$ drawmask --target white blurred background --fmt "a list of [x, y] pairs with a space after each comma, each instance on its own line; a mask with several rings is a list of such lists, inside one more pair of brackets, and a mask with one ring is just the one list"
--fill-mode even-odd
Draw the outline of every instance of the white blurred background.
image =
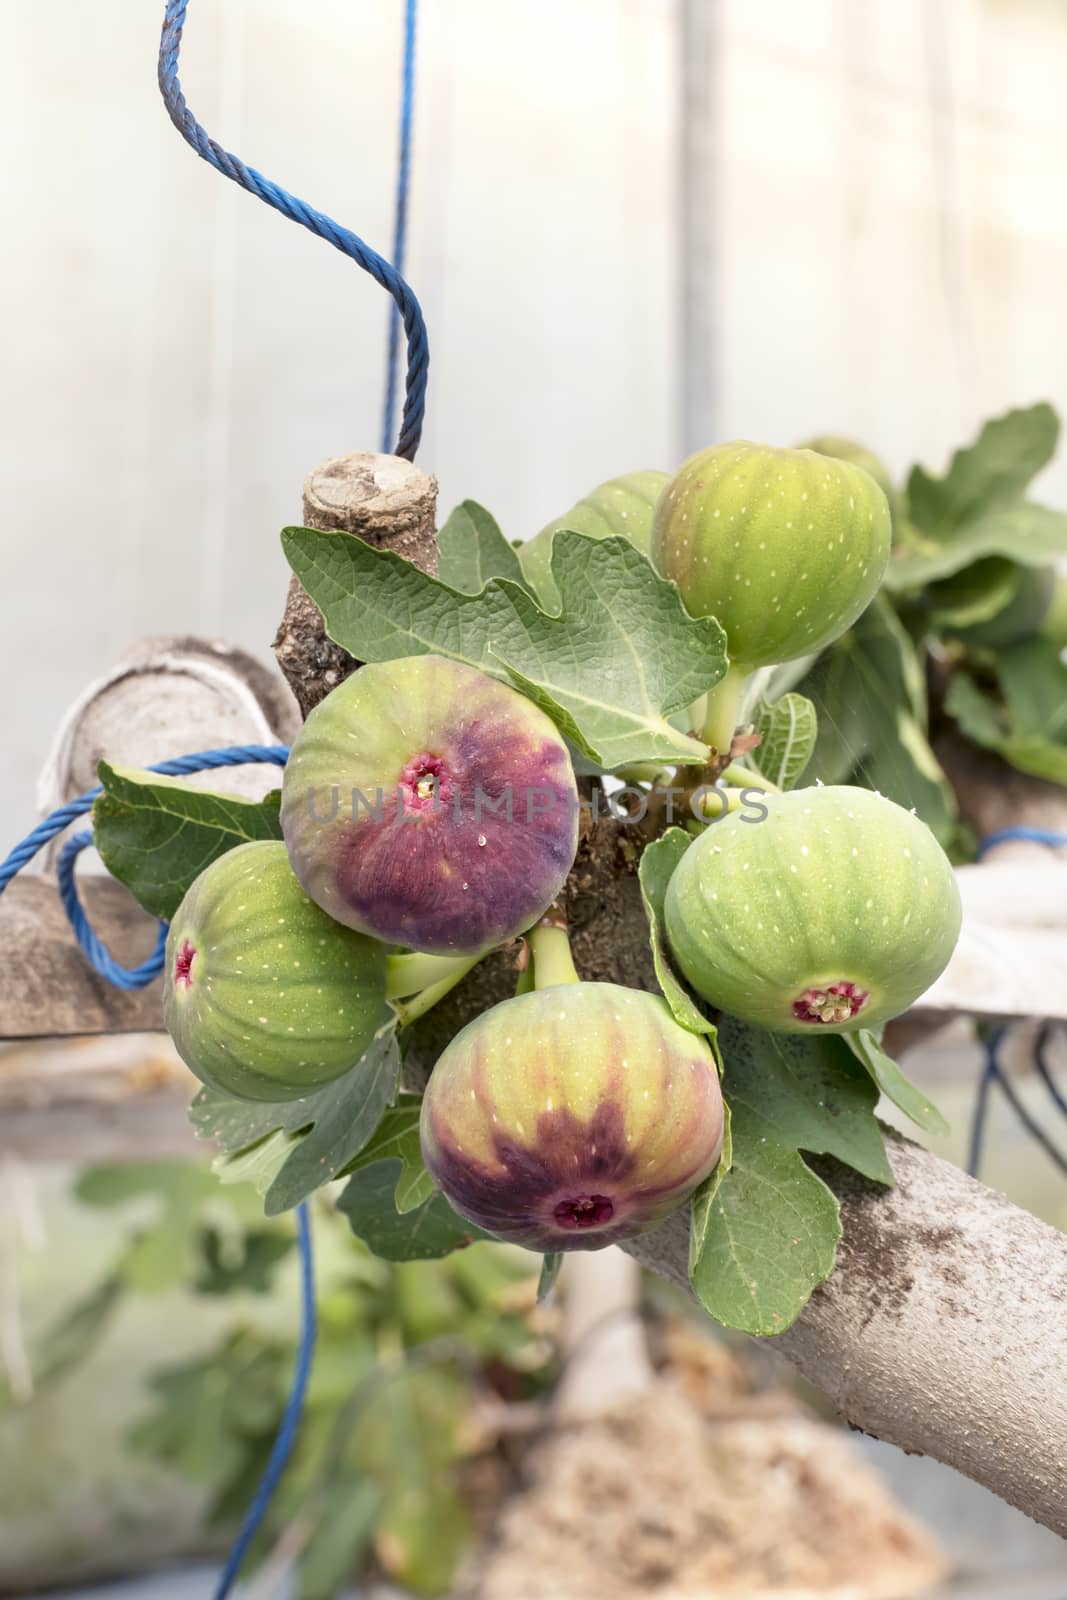
[[[691, 448], [738, 433], [787, 444], [819, 430], [854, 433], [901, 471], [918, 456], [935, 464], [988, 413], [1039, 398], [1067, 400], [1067, 198], [1067, 4], [1049, 0], [424, 0], [420, 25], [409, 277], [427, 312], [432, 366], [422, 465], [440, 476], [442, 511], [466, 495], [486, 502], [513, 538], [529, 534], [603, 477], [640, 466], [674, 466]], [[286, 581], [277, 530], [299, 516], [301, 479], [324, 456], [378, 445], [388, 297], [349, 261], [211, 172], [169, 126], [154, 80], [161, 5], [145, 0], [0, 0], [0, 116], [6, 122], [0, 200], [8, 225], [0, 266], [4, 310], [3, 575], [8, 780], [0, 794], [0, 838], [13, 841], [32, 817], [35, 777], [64, 706], [134, 638], [153, 631], [218, 634], [267, 656]], [[181, 78], [199, 120], [246, 160], [388, 251], [395, 171], [402, 9], [399, 0], [192, 0]], [[1067, 463], [1045, 492], [1065, 498]]]

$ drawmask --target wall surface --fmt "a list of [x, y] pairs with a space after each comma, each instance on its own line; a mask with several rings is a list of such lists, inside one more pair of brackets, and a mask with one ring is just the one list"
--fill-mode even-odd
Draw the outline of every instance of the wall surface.
[[[991, 413], [1046, 397], [1067, 412], [1067, 203], [1062, 183], [1067, 150], [1067, 6], [1060, 0], [802, 0], [691, 0], [696, 14], [719, 30], [705, 193], [717, 216], [718, 248], [703, 285], [718, 346], [707, 364], [718, 432], [791, 442], [821, 431], [851, 432], [878, 449], [897, 473], [919, 458], [935, 467]], [[1042, 486], [1044, 494], [1067, 502], [1067, 449]]]
[[[303, 475], [324, 456], [378, 446], [388, 297], [342, 256], [211, 172], [171, 129], [154, 84], [161, 0], [97, 0], [90, 17], [78, 0], [0, 0], [0, 115], [7, 158], [0, 169], [0, 211], [7, 223], [0, 275], [4, 325], [3, 665], [14, 687], [5, 708], [7, 782], [0, 793], [0, 839], [15, 841], [31, 816], [36, 775], [61, 712], [84, 684], [144, 633], [193, 631], [223, 636], [267, 655], [287, 581], [277, 531], [299, 517]], [[426, 309], [431, 345], [430, 413], [419, 463], [440, 475], [442, 510], [471, 495], [489, 505], [514, 537], [531, 533], [606, 475], [674, 460], [675, 359], [674, 14], [666, 0], [423, 0], [409, 276]], [[391, 237], [402, 13], [400, 0], [191, 0], [181, 76], [191, 107], [220, 141], [387, 252]]]
[[[699, 443], [682, 416], [680, 136], [683, 9], [707, 30], [710, 46], [699, 180], [688, 197], [706, 243], [693, 269], [699, 312], [685, 354], [712, 434], [789, 442], [828, 428], [858, 434], [902, 472], [916, 457], [936, 466], [990, 412], [1046, 396], [1067, 410], [1067, 201], [1067, 6], [1060, 0], [422, 0], [410, 277], [426, 308], [433, 356], [423, 463], [441, 477], [443, 510], [468, 494], [490, 505], [513, 537], [530, 533], [602, 477], [641, 465], [671, 465]], [[63, 707], [133, 639], [151, 631], [217, 633], [266, 655], [286, 577], [276, 532], [299, 514], [301, 478], [323, 456], [378, 444], [387, 297], [343, 257], [217, 177], [184, 146], [166, 120], [153, 79], [159, 13], [155, 0], [97, 0], [90, 23], [77, 0], [0, 0], [0, 110], [8, 156], [0, 172], [0, 212], [8, 223], [0, 273], [4, 318], [3, 571], [7, 781], [0, 793], [0, 839], [14, 840], [32, 812], [35, 777]], [[401, 0], [192, 0], [182, 76], [192, 107], [223, 143], [387, 250], [390, 234], [399, 80]], [[1067, 452], [1042, 491], [1067, 501]]]

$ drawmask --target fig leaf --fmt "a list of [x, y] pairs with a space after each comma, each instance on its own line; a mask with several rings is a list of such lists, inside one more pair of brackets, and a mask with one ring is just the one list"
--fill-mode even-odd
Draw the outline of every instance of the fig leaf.
[[672, 827], [646, 847], [640, 860], [639, 875], [643, 902], [649, 924], [650, 942], [657, 981], [676, 1021], [690, 1031], [715, 1036], [715, 1024], [705, 1017], [673, 969], [669, 959], [663, 917], [667, 885], [682, 856], [693, 840], [681, 827]]
[[402, 1215], [396, 1208], [395, 1195], [402, 1168], [399, 1158], [392, 1157], [376, 1161], [352, 1174], [338, 1201], [338, 1209], [346, 1216], [353, 1231], [377, 1256], [390, 1261], [437, 1259], [469, 1244], [489, 1237], [473, 1224], [458, 1216], [441, 1193], [435, 1192], [432, 1198], [416, 1209]]
[[750, 754], [749, 761], [761, 774], [782, 790], [793, 789], [801, 779], [813, 753], [818, 735], [817, 715], [813, 703], [803, 695], [791, 692], [784, 695], [772, 705], [760, 700], [753, 718], [755, 732], [760, 735], [760, 743]]
[[[289, 1147], [265, 1190], [265, 1212], [270, 1217], [293, 1207], [320, 1186], [338, 1176], [351, 1163], [372, 1136], [396, 1095], [400, 1061], [395, 1017], [390, 1008], [371, 1046], [347, 1073], [302, 1098], [276, 1103], [243, 1100], [212, 1089], [203, 1089], [191, 1105], [190, 1118], [197, 1136], [218, 1143], [225, 1156], [239, 1157], [244, 1175], [256, 1180], [254, 1148], [279, 1131], [290, 1136]], [[267, 1160], [273, 1160], [284, 1152], [275, 1139]]]
[[718, 1034], [725, 1065], [723, 1091], [731, 1110], [731, 1166], [717, 1181], [715, 1173], [694, 1202], [690, 1273], [694, 1291], [709, 1314], [724, 1324], [758, 1336], [780, 1333], [796, 1319], [815, 1287], [831, 1273], [841, 1230], [836, 1197], [803, 1160], [800, 1152], [831, 1155], [870, 1179], [890, 1186], [893, 1179], [874, 1112], [877, 1090], [841, 1038], [777, 1035], [723, 1017]]
[[422, 1160], [419, 1139], [419, 1123], [422, 1101], [419, 1095], [401, 1094], [394, 1105], [387, 1109], [372, 1137], [345, 1170], [346, 1175], [383, 1160], [400, 1159], [401, 1165], [394, 1197], [397, 1212], [402, 1215], [422, 1205], [435, 1194], [435, 1186]]
[[492, 515], [474, 501], [466, 500], [454, 509], [439, 532], [440, 563], [438, 573], [439, 580], [450, 588], [466, 594], [477, 595], [493, 577], [508, 579], [533, 592], [524, 574], [517, 552], [507, 540]]
[[884, 1049], [878, 1037], [872, 1030], [860, 1029], [856, 1033], [843, 1036], [857, 1058], [868, 1072], [880, 1091], [921, 1129], [937, 1136], [947, 1135], [950, 1130], [948, 1122], [937, 1108], [906, 1076]]
[[983, 690], [967, 672], [956, 672], [945, 699], [945, 709], [956, 718], [962, 732], [975, 743], [993, 751], [1021, 772], [1067, 786], [1067, 669], [1054, 642], [1039, 637], [998, 651], [996, 665], [1001, 693], [999, 699]]
[[669, 721], [721, 678], [726, 668], [725, 635], [713, 618], [693, 619], [686, 613], [674, 585], [656, 574], [648, 560], [622, 537], [597, 540], [562, 531], [553, 542], [552, 571], [564, 603], [559, 616], [547, 616], [516, 581], [493, 576], [479, 594], [464, 594], [429, 576], [392, 552], [376, 549], [347, 534], [290, 527], [281, 536], [290, 565], [323, 613], [330, 637], [362, 661], [382, 661], [432, 652], [453, 658], [513, 684], [542, 708], [584, 755], [606, 770], [634, 762], [703, 763], [707, 753], [704, 744], [673, 727]]
[[563, 1264], [564, 1256], [562, 1252], [552, 1252], [544, 1255], [537, 1288], [537, 1303], [541, 1304], [549, 1298], [555, 1288]]
[[908, 485], [909, 520], [925, 533], [936, 536], [971, 522], [980, 514], [1019, 499], [1037, 473], [1053, 458], [1059, 433], [1059, 420], [1052, 406], [1043, 401], [1031, 407], [1012, 410], [985, 423], [974, 443], [956, 451], [944, 477], [933, 476], [920, 466], [913, 468]]
[[93, 839], [108, 871], [129, 889], [147, 912], [168, 921], [173, 916], [190, 886], [205, 868], [231, 848], [252, 841], [282, 839], [279, 814], [280, 790], [272, 791], [263, 801], [251, 801], [235, 795], [205, 791], [181, 781], [138, 770], [114, 767], [101, 760], [97, 771], [104, 789], [93, 806]]

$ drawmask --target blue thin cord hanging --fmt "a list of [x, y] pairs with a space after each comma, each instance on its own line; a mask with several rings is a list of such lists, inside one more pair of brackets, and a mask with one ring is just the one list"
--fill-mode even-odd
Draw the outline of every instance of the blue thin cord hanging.
[[[410, 183], [413, 129], [416, 36], [418, 0], [406, 0], [403, 51], [401, 106], [398, 163], [392, 264], [400, 275], [405, 271], [407, 235], [408, 199]], [[396, 303], [390, 306], [381, 450], [387, 454], [394, 431], [397, 391], [397, 374], [400, 332], [400, 315]]]
[[1026, 842], [1043, 844], [1051, 848], [1067, 848], [1067, 834], [1051, 830], [1026, 826], [1015, 826], [999, 830], [983, 838], [977, 846], [976, 856], [979, 861], [993, 848], [1004, 843], [1013, 842]]
[[263, 1519], [292, 1452], [303, 1410], [316, 1336], [316, 1318], [312, 1250], [308, 1207], [305, 1201], [296, 1210], [301, 1276], [302, 1326], [292, 1384], [283, 1415], [267, 1464], [251, 1504], [228, 1556], [215, 1591], [215, 1600], [225, 1600], [231, 1591], [249, 1547]]
[[395, 454], [413, 461], [422, 435], [429, 357], [427, 333], [421, 308], [416, 296], [399, 271], [350, 230], [293, 195], [220, 146], [197, 121], [186, 101], [178, 79], [179, 56], [188, 0], [167, 0], [158, 61], [158, 84], [171, 119], [180, 134], [201, 157], [223, 175], [348, 256], [392, 295], [407, 338], [406, 398]]
[[[216, 1590], [216, 1600], [226, 1600], [250, 1544], [264, 1517], [292, 1450], [302, 1414], [316, 1336], [312, 1248], [307, 1203], [296, 1209], [302, 1292], [302, 1326], [291, 1390], [266, 1468], [228, 1558]], [[84, 831], [72, 836], [63, 847], [56, 867], [61, 900], [79, 944], [97, 973], [123, 991], [146, 987], [163, 969], [167, 924], [161, 921], [154, 955], [132, 970], [118, 964], [91, 926], [77, 894], [73, 872], [79, 854], [92, 843], [92, 832]], [[103, 790], [99, 784], [54, 811], [18, 843], [0, 866], [0, 896], [21, 869], [77, 818], [86, 814]], [[267, 763], [284, 767], [290, 751], [286, 745], [243, 745], [198, 752], [155, 764], [147, 770], [166, 776], [178, 776], [237, 765]]]
[[[972, 1116], [967, 1165], [967, 1171], [973, 1178], [978, 1176], [982, 1158], [992, 1090], [998, 1086], [1023, 1128], [1037, 1141], [1053, 1163], [1067, 1176], [1067, 1159], [1054, 1144], [1026, 1107], [1000, 1062], [1000, 1050], [1008, 1028], [1001, 1026], [991, 1031], [986, 1041], [983, 1069], [978, 1084]], [[999, 830], [983, 838], [977, 847], [976, 856], [979, 861], [993, 848], [1003, 843], [1018, 842], [1040, 843], [1051, 848], [1067, 848], [1067, 833], [1020, 825]], [[1067, 1102], [1052, 1077], [1045, 1057], [1052, 1028], [1046, 1023], [1039, 1033], [1034, 1050], [1035, 1067], [1057, 1109], [1067, 1116]]]

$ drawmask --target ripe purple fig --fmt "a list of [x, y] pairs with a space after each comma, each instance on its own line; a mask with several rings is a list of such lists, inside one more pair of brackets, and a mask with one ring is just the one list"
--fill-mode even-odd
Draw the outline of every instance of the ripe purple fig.
[[907, 1009], [940, 975], [952, 954], [960, 931], [961, 903], [952, 868], [932, 832], [914, 814], [868, 790], [843, 786], [807, 788], [761, 797], [767, 817], [747, 822], [739, 812], [711, 825], [684, 854], [668, 885], [665, 907], [666, 932], [681, 971], [699, 994], [736, 1017], [776, 1032], [842, 1032], [879, 1025]]
[[518, 692], [467, 666], [431, 654], [361, 667], [312, 711], [293, 746], [283, 782], [282, 826], [293, 870], [313, 900], [339, 922], [389, 943], [426, 953], [475, 955], [522, 932], [536, 922], [561, 890], [575, 855], [579, 800], [567, 747], [549, 718]]
[[310, 902], [291, 871], [283, 843], [264, 841], [239, 846], [217, 859], [193, 882], [172, 920], [166, 948], [164, 982], [164, 1021], [181, 1057], [203, 1083], [245, 1099], [277, 1101], [297, 1098], [347, 1072], [371, 1043], [384, 1013], [386, 958], [385, 947], [338, 925]]
[[726, 633], [735, 672], [785, 662], [822, 648], [847, 630], [873, 598], [884, 576], [890, 549], [890, 510], [884, 493], [869, 475], [856, 464], [809, 450], [781, 449], [740, 441], [708, 448], [685, 463], [659, 498], [653, 518], [651, 558], [662, 573], [675, 581], [691, 615], [716, 617]]
[[601, 1248], [651, 1228], [685, 1200], [712, 1170], [722, 1150], [723, 1106], [716, 1067], [707, 1040], [680, 1027], [661, 998], [613, 984], [586, 982], [548, 987], [500, 1003], [470, 1023], [451, 1041], [432, 1072], [421, 1112], [421, 1145], [426, 1165], [455, 1211], [498, 1237], [544, 1252]]

